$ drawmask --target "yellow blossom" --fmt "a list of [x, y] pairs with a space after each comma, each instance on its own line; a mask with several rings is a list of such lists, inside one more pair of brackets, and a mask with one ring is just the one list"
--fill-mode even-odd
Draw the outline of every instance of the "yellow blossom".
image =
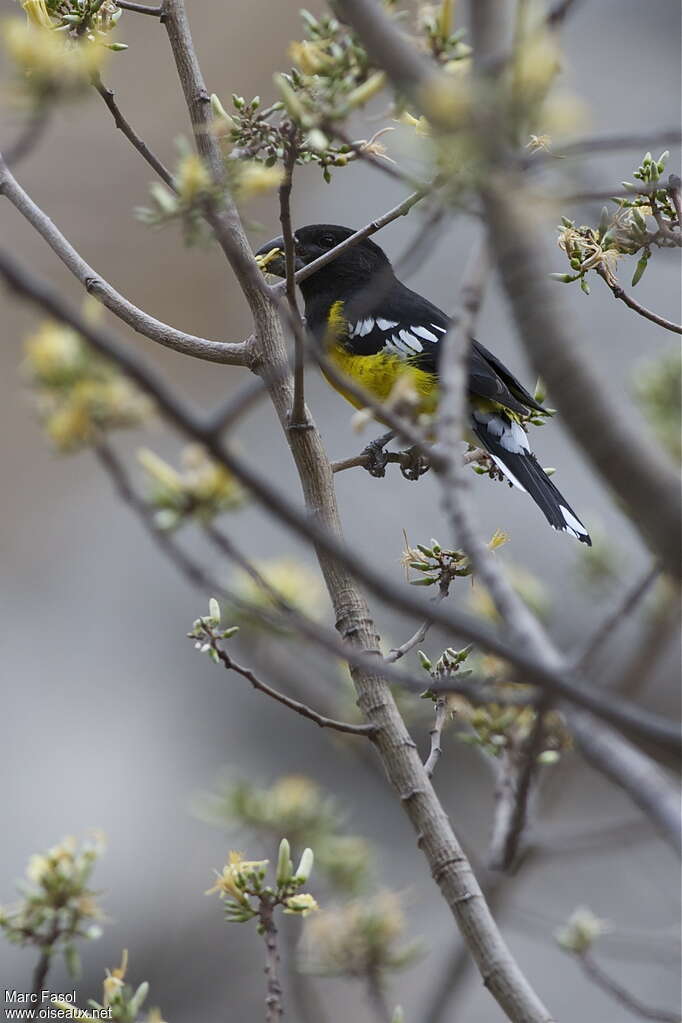
[[105, 1006], [110, 1004], [111, 1002], [124, 986], [124, 980], [128, 964], [128, 953], [126, 948], [122, 951], [121, 965], [110, 970], [108, 968], [103, 983], [103, 1003]]
[[499, 529], [496, 529], [487, 545], [490, 551], [494, 551], [508, 542], [510, 538], [508, 534]]
[[428, 82], [420, 91], [421, 104], [429, 121], [450, 130], [461, 126], [471, 111], [472, 101], [470, 83], [466, 78], [454, 78], [450, 75], [441, 75]]
[[227, 895], [244, 904], [248, 904], [248, 899], [243, 889], [248, 883], [251, 875], [264, 873], [268, 866], [269, 860], [253, 861], [244, 860], [241, 854], [235, 851], [230, 851], [228, 861], [221, 873], [217, 875], [216, 883], [204, 894], [214, 894]]
[[333, 63], [333, 59], [326, 53], [321, 45], [311, 41], [305, 40], [291, 43], [288, 52], [291, 59], [304, 74], [309, 75], [320, 74]]
[[399, 119], [400, 123], [413, 128], [417, 134], [423, 137], [431, 135], [431, 127], [429, 123], [423, 115], [418, 118], [406, 111], [401, 114]]
[[4, 25], [3, 34], [4, 44], [10, 56], [29, 80], [44, 89], [50, 86], [61, 91], [70, 91], [84, 89], [89, 85], [92, 75], [100, 70], [108, 52], [105, 47], [86, 39], [75, 42], [35, 21], [24, 22], [18, 19], [11, 19]]
[[33, 884], [40, 884], [51, 868], [50, 862], [47, 856], [40, 854], [34, 854], [30, 856], [26, 869], [26, 876]]
[[284, 913], [295, 914], [305, 917], [311, 913], [319, 910], [319, 906], [313, 896], [308, 893], [300, 893], [290, 897], [286, 900]]
[[191, 203], [211, 189], [211, 176], [203, 160], [196, 154], [189, 154], [183, 158], [178, 168], [176, 179], [177, 188], [181, 198], [187, 203]]
[[365, 82], [359, 85], [349, 93], [346, 98], [347, 109], [354, 109], [364, 105], [377, 94], [382, 91], [386, 83], [386, 76], [383, 71], [379, 71], [370, 76]]
[[239, 165], [236, 182], [235, 192], [239, 201], [244, 201], [261, 196], [280, 186], [284, 177], [284, 172], [282, 168], [274, 166], [268, 167], [256, 161], [242, 161]]
[[137, 451], [137, 459], [149, 476], [157, 483], [169, 491], [181, 491], [183, 487], [182, 477], [175, 469], [153, 451], [147, 448], [142, 448]]
[[23, 0], [22, 6], [27, 16], [28, 21], [40, 27], [47, 29], [52, 29], [53, 23], [46, 6], [45, 0]]
[[268, 589], [264, 588], [245, 572], [237, 572], [237, 585], [238, 595], [246, 602], [262, 608], [271, 609], [276, 600], [268, 590], [273, 591], [287, 604], [304, 613], [316, 618], [320, 617], [324, 595], [318, 576], [305, 565], [292, 558], [283, 557], [265, 561], [256, 561], [255, 566], [267, 585]]

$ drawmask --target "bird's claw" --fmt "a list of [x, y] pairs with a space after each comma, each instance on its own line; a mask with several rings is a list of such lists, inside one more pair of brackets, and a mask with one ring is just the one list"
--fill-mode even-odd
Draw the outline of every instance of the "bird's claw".
[[423, 455], [417, 447], [412, 447], [401, 453], [400, 464], [400, 469], [404, 478], [411, 481], [416, 481], [429, 470], [430, 466], [428, 458]]
[[362, 454], [364, 457], [363, 467], [368, 471], [370, 475], [376, 478], [384, 478], [388, 461], [388, 455], [384, 449], [384, 446], [387, 442], [384, 437], [379, 437], [367, 445], [363, 450]]

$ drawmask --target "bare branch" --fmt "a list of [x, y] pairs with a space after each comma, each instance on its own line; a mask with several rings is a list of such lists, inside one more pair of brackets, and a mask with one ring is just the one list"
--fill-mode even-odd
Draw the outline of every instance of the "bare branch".
[[600, 988], [632, 1014], [644, 1020], [657, 1021], [661, 1023], [680, 1023], [681, 1013], [654, 1008], [647, 1005], [608, 975], [604, 969], [597, 963], [588, 951], [576, 957], [585, 974]]
[[284, 179], [279, 190], [280, 216], [284, 249], [285, 275], [285, 289], [290, 319], [294, 328], [294, 342], [293, 399], [289, 422], [290, 428], [296, 429], [307, 426], [308, 418], [305, 402], [304, 382], [305, 366], [305, 329], [301, 320], [296, 298], [295, 264], [296, 260], [295, 245], [292, 226], [290, 201], [293, 175], [297, 154], [296, 128], [292, 125], [289, 130], [289, 135], [284, 162]]
[[[295, 279], [297, 284], [333, 261], [346, 251], [377, 232], [400, 217], [408, 214], [410, 210], [430, 192], [430, 188], [420, 189], [412, 193], [403, 201], [353, 234], [333, 248], [312, 261], [296, 272]], [[281, 282], [272, 289], [277, 292], [284, 291], [286, 286], [285, 282]]]
[[254, 688], [287, 707], [296, 713], [312, 721], [322, 728], [328, 728], [341, 732], [356, 735], [361, 735], [370, 738], [374, 735], [377, 729], [374, 724], [355, 724], [339, 721], [320, 714], [304, 704], [276, 690], [257, 677], [251, 669], [245, 667], [236, 662], [226, 651], [219, 646], [218, 639], [212, 630], [205, 628], [211, 646], [215, 651], [224, 667], [237, 673], [249, 681]]
[[529, 803], [532, 792], [532, 785], [537, 767], [537, 759], [542, 750], [544, 734], [544, 716], [549, 704], [545, 698], [536, 708], [536, 716], [530, 735], [520, 749], [505, 751], [500, 760], [498, 784], [496, 788], [496, 801], [494, 825], [488, 856], [490, 869], [504, 871], [510, 870], [517, 859], [521, 840], [526, 828]]
[[162, 6], [148, 6], [140, 3], [132, 2], [132, 0], [114, 0], [117, 6], [125, 10], [155, 17], [161, 17], [162, 11]]
[[626, 591], [622, 598], [597, 628], [575, 660], [575, 670], [579, 673], [583, 672], [593, 660], [603, 645], [607, 643], [611, 636], [624, 619], [634, 610], [660, 575], [660, 566], [655, 563], [631, 588]]
[[103, 83], [99, 73], [94, 73], [92, 81], [93, 85], [103, 100], [113, 117], [116, 127], [121, 130], [124, 135], [143, 158], [161, 178], [173, 191], [177, 191], [174, 179], [172, 175], [135, 131], [123, 115], [116, 101], [114, 91]]
[[424, 768], [428, 777], [431, 778], [442, 754], [441, 742], [443, 729], [448, 717], [449, 711], [447, 698], [443, 697], [437, 697], [435, 701], [435, 714], [434, 723], [429, 733], [431, 742], [429, 755], [424, 764]]
[[20, 186], [0, 156], [0, 194], [5, 196], [25, 219], [29, 222], [81, 284], [116, 316], [138, 333], [172, 350], [201, 359], [224, 364], [247, 366], [251, 355], [249, 342], [232, 343], [212, 341], [182, 332], [154, 318], [132, 304], [118, 292], [89, 265], [61, 233], [49, 217], [37, 205]]
[[43, 101], [35, 106], [29, 118], [17, 138], [4, 150], [4, 159], [8, 166], [13, 167], [29, 155], [39, 144], [49, 123], [53, 109], [52, 104], [47, 101]]
[[627, 293], [618, 283], [611, 280], [605, 270], [601, 267], [596, 267], [597, 272], [607, 285], [615, 298], [622, 301], [631, 309], [643, 317], [671, 332], [678, 334], [682, 334], [682, 326], [675, 323], [644, 307]]
[[197, 57], [183, 0], [164, 0], [161, 11], [161, 21], [165, 26], [188, 111], [197, 150], [205, 162], [215, 185], [221, 192], [220, 204], [210, 196], [205, 198], [201, 205], [202, 211], [239, 282], [256, 322], [256, 335], [270, 328], [276, 314], [271, 293], [256, 263], [244, 231], [238, 211], [227, 190], [225, 168], [219, 145], [211, 129], [213, 119], [209, 96]]

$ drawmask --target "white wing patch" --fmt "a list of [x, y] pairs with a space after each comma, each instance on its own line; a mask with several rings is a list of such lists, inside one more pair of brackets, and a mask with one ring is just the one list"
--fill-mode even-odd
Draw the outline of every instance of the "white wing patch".
[[369, 333], [374, 328], [375, 322], [373, 318], [367, 318], [359, 321], [354, 325], [351, 332], [351, 336], [354, 337], [358, 336], [361, 337]]
[[[405, 331], [400, 331], [400, 334], [393, 334], [386, 342], [384, 350], [392, 351], [400, 355], [404, 355], [413, 356], [421, 350], [421, 343], [419, 342]], [[411, 343], [403, 339], [404, 334], [411, 338]]]
[[407, 330], [400, 330], [399, 335], [401, 339], [408, 347], [413, 349], [415, 352], [419, 352], [423, 351], [423, 345], [414, 335], [414, 334]]
[[430, 327], [438, 331], [443, 334], [447, 333], [447, 329], [441, 326], [431, 323]]
[[391, 321], [381, 318], [377, 318], [376, 323], [377, 327], [382, 331], [387, 332], [398, 326], [398, 321]]
[[425, 327], [419, 325], [410, 327], [412, 333], [430, 342], [436, 342], [439, 340], [438, 336]]

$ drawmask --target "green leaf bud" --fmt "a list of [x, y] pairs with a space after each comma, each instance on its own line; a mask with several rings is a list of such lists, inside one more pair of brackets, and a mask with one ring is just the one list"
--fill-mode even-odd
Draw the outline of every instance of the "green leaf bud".
[[314, 859], [313, 849], [306, 847], [303, 852], [294, 876], [295, 876], [296, 880], [302, 883], [308, 880], [312, 871]]
[[282, 838], [279, 848], [278, 858], [276, 872], [276, 878], [277, 884], [281, 886], [286, 884], [292, 878], [292, 864], [290, 856], [290, 844], [286, 838]]
[[422, 650], [418, 650], [418, 656], [420, 664], [423, 669], [427, 671], [431, 671], [433, 666], [431, 661], [428, 657]]

